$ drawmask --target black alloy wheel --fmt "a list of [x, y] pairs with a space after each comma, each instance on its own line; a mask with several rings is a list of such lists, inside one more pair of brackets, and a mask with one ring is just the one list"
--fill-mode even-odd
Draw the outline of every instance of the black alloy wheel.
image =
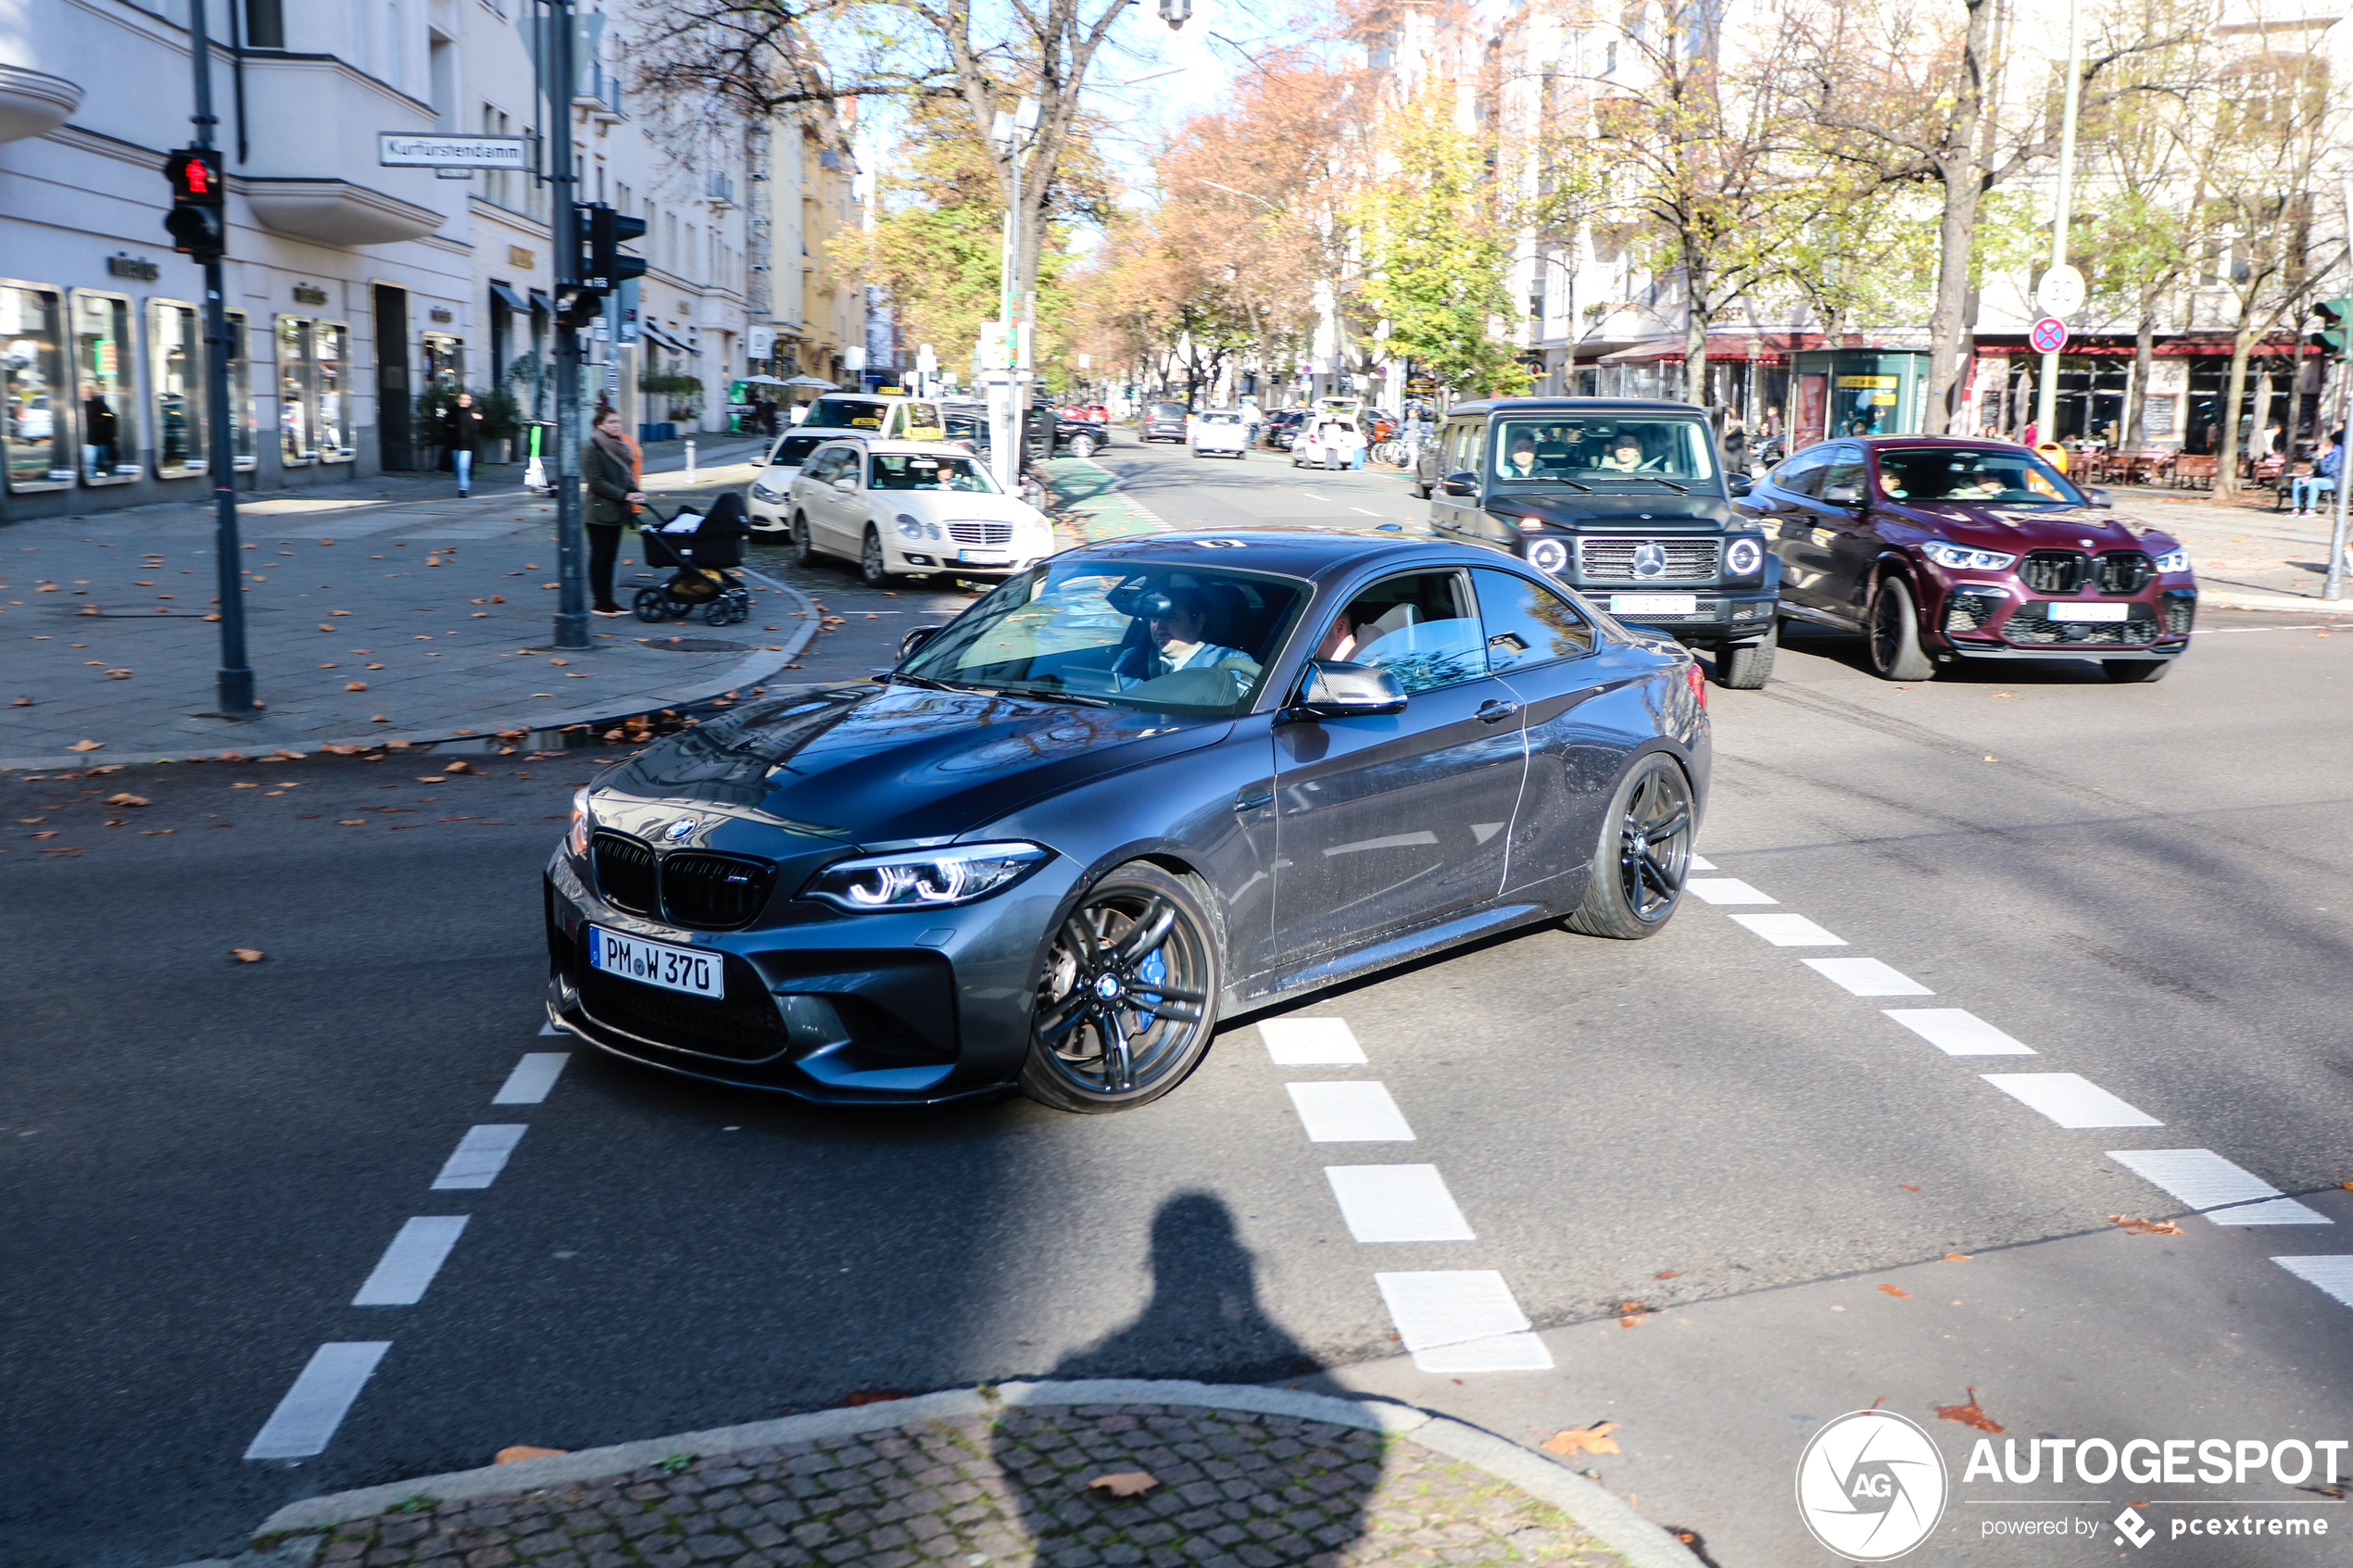
[[1641, 759], [1620, 783], [1604, 822], [1584, 898], [1567, 922], [1571, 931], [1617, 939], [1642, 939], [1655, 935], [1668, 922], [1679, 905], [1689, 871], [1695, 826], [1691, 785], [1681, 768], [1670, 759], [1654, 752]]
[[861, 552], [860, 573], [862, 581], [869, 586], [876, 588], [887, 587], [893, 580], [893, 574], [888, 571], [883, 546], [876, 529], [870, 525], [865, 532]]
[[1869, 643], [1871, 669], [1881, 679], [1897, 682], [1919, 682], [1934, 678], [1937, 665], [1921, 647], [1919, 613], [1908, 586], [1899, 578], [1892, 575], [1881, 579], [1871, 601]]
[[671, 612], [665, 591], [657, 585], [638, 589], [633, 599], [633, 610], [638, 620], [648, 623], [658, 623], [667, 619]]
[[787, 563], [798, 568], [812, 568], [823, 558], [813, 544], [805, 517], [796, 510], [788, 522], [789, 542], [786, 553]]
[[1136, 861], [1118, 867], [1089, 889], [1051, 938], [1036, 988], [1032, 1047], [1018, 1079], [1023, 1093], [1040, 1103], [1078, 1113], [1109, 1112], [1145, 1104], [1176, 1087], [1205, 1054], [1212, 1036], [1222, 980], [1221, 958], [1207, 911], [1188, 882], [1150, 862]]
[[2101, 661], [2101, 671], [2109, 682], [2120, 684], [2147, 684], [2164, 679], [2173, 661], [2170, 659], [2110, 659]]

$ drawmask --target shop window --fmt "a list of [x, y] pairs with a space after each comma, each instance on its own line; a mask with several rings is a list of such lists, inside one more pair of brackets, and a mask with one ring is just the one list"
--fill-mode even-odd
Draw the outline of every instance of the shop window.
[[351, 461], [356, 454], [349, 399], [349, 327], [345, 323], [321, 321], [314, 325], [312, 339], [314, 383], [313, 431], [317, 438], [319, 461], [332, 463]]
[[276, 320], [276, 364], [282, 467], [305, 466], [317, 460], [318, 453], [313, 420], [315, 369], [312, 358], [312, 321], [282, 316]]
[[465, 387], [462, 340], [448, 334], [427, 332], [422, 339], [427, 386], [453, 393]]
[[202, 324], [196, 307], [184, 302], [153, 298], [148, 303], [149, 387], [152, 424], [157, 437], [156, 470], [158, 478], [182, 477], [205, 472], [208, 460], [204, 407]]
[[99, 485], [128, 483], [141, 476], [140, 427], [132, 359], [132, 319], [130, 300], [122, 295], [77, 289], [70, 293], [73, 365], [80, 440], [79, 470], [83, 484]]
[[253, 470], [258, 461], [258, 416], [252, 389], [246, 317], [242, 311], [224, 312], [230, 348], [227, 369], [228, 398], [232, 411], [233, 466], [239, 470]]
[[0, 282], [0, 369], [5, 370], [5, 404], [0, 406], [0, 446], [4, 446], [7, 489], [19, 492], [56, 489], [70, 484], [74, 476], [71, 395], [64, 345], [63, 298], [57, 290], [31, 283]]

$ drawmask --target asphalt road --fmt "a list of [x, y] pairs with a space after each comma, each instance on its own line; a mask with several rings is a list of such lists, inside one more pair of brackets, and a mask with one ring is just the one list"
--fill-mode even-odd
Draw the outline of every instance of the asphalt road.
[[[1786, 1524], [1789, 1468], [1809, 1423], [1920, 1382], [1959, 1403], [1966, 1385], [2019, 1436], [2107, 1422], [2119, 1435], [2353, 1437], [2353, 1312], [2271, 1258], [2349, 1253], [2353, 1030], [2346, 1021], [2352, 633], [2218, 613], [2168, 682], [2119, 688], [2063, 661], [1891, 687], [1838, 638], [1793, 641], [1763, 692], [1712, 691], [1718, 769], [1702, 852], [1774, 904], [1688, 902], [1667, 934], [1636, 946], [1532, 932], [1308, 1000], [1284, 1016], [1344, 1021], [1365, 1064], [1278, 1067], [1255, 1021], [1233, 1022], [1190, 1083], [1137, 1113], [1077, 1119], [1013, 1100], [912, 1114], [824, 1111], [674, 1083], [574, 1050], [539, 1101], [492, 1103], [542, 1038], [538, 872], [585, 759], [502, 759], [468, 777], [410, 759], [138, 769], [96, 780], [1, 780], [7, 1055], [0, 1558], [14, 1568], [152, 1568], [222, 1550], [285, 1499], [476, 1463], [512, 1442], [573, 1449], [828, 1406], [857, 1391], [917, 1390], [1034, 1374], [1351, 1381], [1466, 1412], [1518, 1439], [1601, 1418], [1628, 1424], [1606, 1476], [1702, 1531], [1723, 1565], [1822, 1562]], [[1130, 495], [1174, 525], [1420, 520], [1395, 475], [1290, 473], [1270, 457], [1229, 465], [1121, 446], [1104, 456]], [[1376, 1273], [1491, 1270], [1541, 1336], [1550, 1370], [1433, 1372], [1404, 1359]], [[2110, 1151], [2210, 1149], [2334, 1223], [2229, 1228], [2190, 1216], [2181, 1236], [2123, 1236], [2108, 1221], [2185, 1210]], [[790, 577], [844, 620], [801, 660], [808, 677], [861, 675], [969, 596], [913, 587], [878, 595], [827, 567]], [[1345, 1223], [1327, 1166], [1428, 1163], [1473, 1238], [1365, 1243]], [[241, 1458], [321, 1345], [389, 1345], [318, 1458]], [[1906, 1294], [1934, 1330], [1863, 1317], [1943, 1255], [2073, 1261], [2023, 1328], [2032, 1281]], [[1287, 1084], [1381, 1083], [1413, 1137], [1333, 1148], [1307, 1139]], [[1756, 1357], [1799, 1358], [1806, 1329], [1761, 1318], [1834, 1289], [1863, 1298], [1813, 1383], [1845, 1406], [1790, 1405]], [[409, 1220], [464, 1218], [463, 1230], [414, 1305], [351, 1305]], [[2163, 1126], [2063, 1127], [1982, 1074], [2073, 1073]], [[1953, 1058], [1882, 1012], [1959, 1009], [2038, 1054]], [[481, 1125], [526, 1129], [487, 1186], [434, 1189], [460, 1139]], [[1807, 966], [1807, 958], [1877, 959], [1933, 996], [1857, 997]], [[1777, 947], [1733, 920], [1802, 914], [1845, 945]], [[2091, 1562], [2013, 1540], [2004, 1562]]]

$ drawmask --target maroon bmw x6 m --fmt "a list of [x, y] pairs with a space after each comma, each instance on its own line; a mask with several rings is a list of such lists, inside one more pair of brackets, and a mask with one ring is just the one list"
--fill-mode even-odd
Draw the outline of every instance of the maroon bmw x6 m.
[[2171, 536], [2113, 512], [2106, 491], [2078, 487], [2033, 452], [1998, 440], [1878, 436], [1818, 443], [1788, 458], [1735, 505], [1758, 522], [1785, 566], [1779, 611], [1785, 618], [1867, 634], [1873, 671], [1886, 680], [1919, 681], [1962, 659], [2094, 659], [2113, 682], [2157, 681], [2186, 647], [2196, 610], [2196, 587], [2186, 552]]

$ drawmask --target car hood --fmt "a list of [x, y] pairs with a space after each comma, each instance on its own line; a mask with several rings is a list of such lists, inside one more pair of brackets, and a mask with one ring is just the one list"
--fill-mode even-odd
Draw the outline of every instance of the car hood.
[[1043, 515], [1019, 497], [989, 493], [938, 491], [869, 491], [864, 493], [878, 512], [905, 511], [931, 520], [997, 520], [1018, 523], [1044, 522]]
[[2098, 551], [2138, 548], [2156, 554], [2175, 546], [2173, 536], [2141, 521], [2108, 509], [2084, 507], [2038, 508], [1950, 502], [1903, 504], [1902, 513], [1956, 544], [2012, 553], [2042, 548]]
[[1618, 526], [1647, 531], [1721, 531], [1733, 515], [1728, 502], [1705, 492], [1684, 495], [1645, 485], [1637, 493], [1597, 492], [1587, 494], [1532, 486], [1527, 489], [1501, 489], [1492, 495], [1484, 508], [1495, 515], [1526, 518], [1556, 527], [1578, 530]]
[[[1063, 704], [1006, 696], [864, 684], [802, 690], [671, 736], [599, 778], [594, 793], [598, 822], [666, 844], [688, 843], [775, 853], [765, 846], [778, 828], [808, 842], [811, 850], [950, 842], [1031, 801], [1115, 771], [1210, 745], [1230, 731], [1231, 721]], [[675, 839], [669, 828], [690, 814], [699, 824]]]

